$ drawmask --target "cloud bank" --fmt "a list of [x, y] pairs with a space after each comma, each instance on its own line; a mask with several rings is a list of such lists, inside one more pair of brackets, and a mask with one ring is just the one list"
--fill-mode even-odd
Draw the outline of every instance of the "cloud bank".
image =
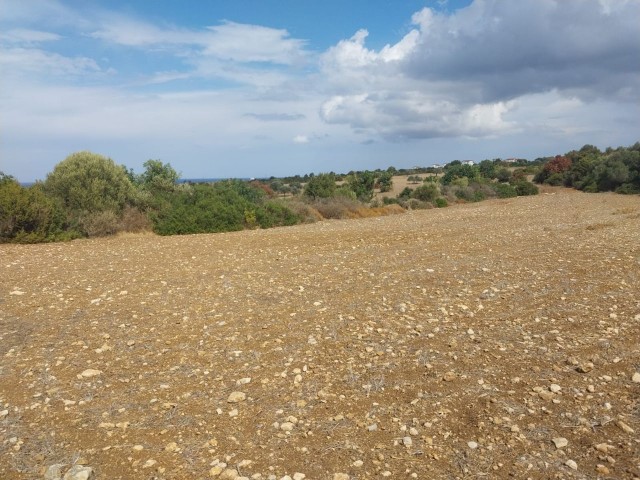
[[[377, 49], [368, 47], [369, 33], [364, 27], [322, 51], [314, 47], [312, 39], [294, 38], [286, 29], [224, 20], [196, 27], [154, 21], [134, 15], [52, 0], [7, 0], [0, 23], [0, 129], [2, 133], [0, 169], [26, 178], [33, 169], [38, 179], [74, 149], [111, 147], [132, 167], [160, 154], [188, 175], [207, 176], [203, 169], [222, 168], [218, 175], [256, 176], [233, 170], [260, 168], [267, 174], [374, 167], [366, 162], [392, 162], [388, 155], [407, 155], [413, 165], [426, 147], [463, 156], [501, 145], [512, 152], [522, 141], [521, 154], [540, 151], [539, 144], [577, 147], [584, 143], [617, 145], [636, 141], [640, 125], [640, 59], [640, 0], [479, 0], [452, 12], [425, 7], [408, 18], [406, 33], [394, 42]], [[297, 145], [295, 155], [287, 156], [292, 144]], [[351, 157], [354, 163], [340, 167]]]

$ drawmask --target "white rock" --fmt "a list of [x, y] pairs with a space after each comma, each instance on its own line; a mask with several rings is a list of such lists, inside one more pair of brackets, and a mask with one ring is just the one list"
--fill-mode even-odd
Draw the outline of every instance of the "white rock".
[[76, 377], [80, 379], [85, 378], [90, 378], [96, 376], [102, 375], [102, 371], [94, 369], [86, 369]]
[[298, 472], [295, 472], [293, 476], [293, 480], [304, 480], [306, 477], [306, 475], [302, 473]]
[[635, 372], [632, 377], [632, 381], [635, 383], [640, 383], [640, 372]]
[[280, 429], [284, 431], [292, 431], [294, 428], [294, 424], [290, 422], [285, 422], [280, 425]]
[[561, 386], [560, 386], [556, 384], [552, 384], [549, 386], [549, 390], [554, 393], [557, 393], [561, 391], [562, 390]]
[[63, 464], [55, 464], [48, 467], [44, 475], [44, 480], [61, 480], [62, 476], [62, 475], [61, 471], [64, 466]]
[[467, 444], [470, 449], [477, 449], [478, 447], [478, 443], [474, 441], [469, 441]]
[[90, 480], [93, 476], [93, 470], [91, 467], [87, 467], [80, 465], [75, 465], [69, 469], [64, 476], [62, 480]]
[[565, 462], [565, 465], [570, 468], [574, 470], [577, 470], [578, 468], [577, 463], [573, 460], [570, 459]]
[[403, 437], [402, 442], [406, 447], [411, 447], [412, 445], [412, 438], [409, 436], [405, 436], [407, 437]]
[[560, 449], [567, 446], [568, 445], [568, 441], [566, 438], [562, 437], [555, 437], [557, 438], [553, 438], [552, 440], [555, 445], [557, 449]]
[[246, 398], [246, 394], [243, 392], [237, 391], [233, 391], [229, 396], [227, 400], [228, 403], [238, 403], [244, 401]]

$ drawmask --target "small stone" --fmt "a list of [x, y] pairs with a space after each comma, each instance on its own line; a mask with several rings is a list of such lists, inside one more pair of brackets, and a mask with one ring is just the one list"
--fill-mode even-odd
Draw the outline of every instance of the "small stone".
[[403, 437], [402, 441], [403, 445], [407, 447], [411, 447], [412, 445], [412, 438], [409, 436], [405, 436], [407, 437]]
[[2, 418], [6, 417], [9, 413], [10, 412], [6, 409], [1, 411], [0, 412], [0, 418]]
[[604, 465], [602, 464], [598, 464], [596, 467], [596, 471], [601, 474], [606, 475], [610, 473], [609, 469]]
[[44, 480], [61, 480], [62, 476], [62, 475], [61, 471], [64, 466], [63, 464], [55, 464], [48, 467], [44, 475]]
[[367, 430], [371, 432], [377, 430], [377, 424], [372, 424], [367, 427]]
[[613, 447], [610, 445], [606, 443], [602, 443], [595, 445], [595, 449], [603, 453], [608, 453]]
[[562, 389], [559, 385], [555, 384], [551, 384], [549, 387], [549, 390], [554, 393], [557, 393], [561, 391]]
[[333, 478], [333, 480], [349, 480], [350, 478], [348, 474], [344, 473], [334, 473]]
[[67, 471], [62, 480], [88, 480], [93, 478], [93, 468], [80, 465], [74, 465]]
[[640, 383], [640, 372], [635, 372], [632, 377], [632, 382], [636, 383]]
[[357, 467], [355, 468], [363, 467], [361, 466], [365, 463], [361, 460], [357, 460], [353, 462], [352, 466]]
[[631, 434], [635, 433], [635, 430], [625, 423], [622, 421], [620, 420], [616, 422], [617, 426], [621, 429], [626, 433]]
[[228, 403], [238, 403], [244, 401], [246, 398], [246, 394], [243, 392], [237, 391], [233, 391], [229, 396], [227, 400]]
[[293, 476], [293, 480], [304, 480], [306, 477], [306, 475], [302, 473], [298, 472], [295, 472]]
[[576, 369], [579, 373], [587, 373], [593, 370], [594, 366], [593, 363], [589, 362], [588, 362], [578, 366]]
[[218, 476], [223, 472], [223, 468], [219, 466], [215, 466], [211, 468], [209, 472], [209, 475], [214, 477]]
[[103, 374], [102, 373], [102, 371], [94, 369], [86, 369], [76, 377], [80, 379], [85, 378], [89, 378]]
[[179, 451], [179, 448], [176, 442], [171, 442], [165, 446], [164, 450], [168, 452], [175, 452]]
[[225, 469], [221, 474], [219, 477], [222, 480], [236, 480], [239, 476], [238, 472], [234, 469]]
[[280, 425], [280, 429], [284, 431], [289, 432], [293, 430], [294, 428], [294, 424], [290, 422], [285, 422]]
[[474, 450], [478, 448], [478, 443], [474, 441], [469, 441], [467, 444], [470, 449]]
[[131, 448], [135, 451], [141, 451], [145, 448], [141, 445], [135, 445]]
[[451, 371], [447, 372], [442, 376], [443, 381], [449, 382], [455, 380], [456, 376], [455, 372]]
[[566, 438], [562, 437], [555, 437], [557, 438], [553, 438], [552, 440], [558, 450], [559, 449], [566, 447], [568, 445], [568, 441]]
[[577, 470], [578, 468], [578, 467], [577, 463], [573, 460], [569, 459], [564, 464], [568, 467], [574, 470]]

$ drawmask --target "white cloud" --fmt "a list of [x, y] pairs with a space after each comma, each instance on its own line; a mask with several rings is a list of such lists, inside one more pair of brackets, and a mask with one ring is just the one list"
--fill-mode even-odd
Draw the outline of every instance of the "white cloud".
[[63, 76], [68, 75], [74, 76], [98, 72], [102, 70], [93, 58], [81, 57], [69, 57], [39, 49], [31, 48], [7, 48], [1, 50], [0, 59], [0, 66], [6, 75], [17, 76], [34, 74]]
[[451, 14], [438, 13], [426, 7], [411, 17], [415, 27], [398, 42], [376, 51], [366, 47], [367, 30], [361, 30], [349, 39], [341, 41], [322, 56], [321, 64], [329, 95], [320, 108], [320, 115], [327, 123], [348, 124], [357, 132], [382, 135], [390, 139], [464, 136], [477, 138], [519, 132], [518, 121], [506, 119], [519, 97], [553, 91], [558, 95], [590, 101], [601, 99], [615, 103], [640, 101], [640, 74], [637, 61], [640, 56], [640, 30], [636, 27], [640, 14], [640, 1], [585, 0], [573, 2], [558, 0], [521, 0], [514, 2], [495, 0], [477, 0], [468, 7]]
[[305, 135], [297, 135], [293, 138], [293, 142], [297, 144], [305, 144], [309, 143], [309, 137]]
[[16, 43], [26, 43], [28, 44], [46, 42], [58, 40], [62, 37], [57, 34], [48, 32], [21, 28], [19, 29], [12, 29], [0, 34], [0, 40], [15, 44]]

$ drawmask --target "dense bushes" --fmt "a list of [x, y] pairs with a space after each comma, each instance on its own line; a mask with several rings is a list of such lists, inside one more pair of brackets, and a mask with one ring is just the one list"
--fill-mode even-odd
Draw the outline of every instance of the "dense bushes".
[[77, 236], [76, 232], [66, 232], [66, 222], [64, 210], [55, 200], [45, 195], [40, 183], [27, 188], [21, 186], [15, 179], [0, 172], [0, 242], [36, 243], [59, 240]]
[[608, 149], [604, 152], [591, 145], [586, 145], [577, 151], [572, 151], [564, 155], [548, 159], [542, 169], [534, 178], [534, 182], [557, 186], [562, 185], [589, 192], [613, 191], [626, 194], [640, 194], [640, 141], [629, 147], [620, 147], [616, 149]]
[[167, 198], [168, 202], [158, 211], [152, 214], [154, 232], [163, 235], [205, 233], [235, 231], [260, 227], [265, 228], [297, 224], [302, 218], [280, 200], [269, 200], [263, 190], [257, 186], [237, 180], [230, 180], [209, 184], [183, 185], [176, 189], [172, 195]]

